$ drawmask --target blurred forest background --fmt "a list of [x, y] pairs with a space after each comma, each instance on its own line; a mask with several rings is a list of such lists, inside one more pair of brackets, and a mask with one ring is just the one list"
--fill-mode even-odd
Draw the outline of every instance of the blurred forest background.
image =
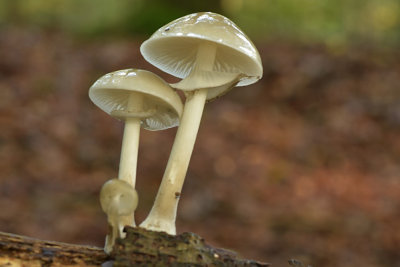
[[[295, 258], [313, 266], [391, 266], [400, 266], [400, 2], [396, 0], [337, 0], [333, 1], [301, 0], [204, 0], [200, 1], [162, 0], [67, 0], [0, 0], [0, 231], [59, 241], [102, 246], [107, 229], [105, 216], [100, 209], [97, 196], [104, 181], [117, 176], [123, 125], [94, 106], [88, 98], [88, 89], [94, 81], [105, 73], [131, 67], [152, 70], [170, 82], [176, 80], [153, 67], [140, 56], [139, 45], [154, 31], [175, 18], [198, 11], [213, 11], [231, 18], [258, 46], [264, 65], [264, 78], [254, 85], [235, 89], [222, 98], [207, 104], [180, 203], [177, 223], [179, 232], [190, 231], [200, 235], [213, 245], [232, 249], [247, 257], [269, 262], [276, 266], [287, 266], [287, 259]], [[152, 204], [169, 155], [176, 129], [157, 132], [141, 131], [137, 189], [140, 196], [137, 223], [145, 218]]]

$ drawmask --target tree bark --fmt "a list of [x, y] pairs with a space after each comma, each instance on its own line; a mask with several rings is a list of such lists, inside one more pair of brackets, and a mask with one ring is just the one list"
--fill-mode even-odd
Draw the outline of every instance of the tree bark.
[[13, 267], [20, 266], [34, 267], [39, 266], [99, 266], [111, 258], [104, 253], [103, 249], [95, 247], [61, 243], [62, 242], [47, 241], [6, 233], [0, 232], [0, 267], [7, 266]]
[[118, 239], [113, 251], [110, 255], [106, 255], [102, 248], [62, 243], [51, 241], [46, 241], [0, 232], [0, 267], [11, 266], [101, 266], [105, 267], [132, 266], [256, 266], [269, 266], [269, 264], [248, 260], [239, 259], [234, 252], [222, 249], [214, 248], [206, 244], [203, 239], [192, 233], [186, 233], [176, 236], [172, 236], [165, 233], [149, 231], [141, 228], [136, 228], [126, 227], [127, 236], [124, 240]]

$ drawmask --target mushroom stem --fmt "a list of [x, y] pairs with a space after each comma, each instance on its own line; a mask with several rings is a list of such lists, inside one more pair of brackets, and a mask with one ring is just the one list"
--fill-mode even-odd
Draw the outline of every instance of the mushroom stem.
[[[117, 238], [125, 238], [125, 234], [123, 231], [125, 225], [123, 223], [121, 219], [123, 217], [115, 213], [115, 210], [107, 212], [108, 218], [109, 232], [107, 236], [106, 235], [106, 240], [104, 249], [106, 253], [110, 253], [111, 252]], [[120, 203], [114, 203], [111, 205], [117, 205]]]
[[116, 238], [125, 238], [124, 227], [126, 224], [124, 220], [126, 218], [135, 210], [138, 204], [138, 196], [136, 191], [131, 185], [124, 181], [120, 179], [111, 179], [104, 184], [100, 192], [100, 202], [102, 209], [106, 214], [109, 227], [109, 232], [106, 238], [105, 249], [106, 252], [109, 253], [114, 245]]
[[[127, 182], [135, 189], [136, 177], [137, 163], [139, 143], [140, 129], [140, 118], [132, 117], [128, 117], [125, 121], [125, 125], [122, 143], [120, 161], [118, 178]], [[140, 110], [143, 104], [143, 97], [139, 94], [131, 92], [129, 96], [128, 101], [127, 112], [131, 111]], [[134, 219], [134, 213], [124, 217], [123, 221], [127, 225], [136, 226]]]
[[[127, 182], [135, 188], [136, 177], [137, 161], [138, 149], [139, 145], [140, 127], [140, 118], [132, 117], [128, 117], [125, 121], [124, 135], [123, 136], [121, 151], [120, 161], [118, 178], [123, 180]], [[143, 100], [140, 94], [130, 93], [128, 101], [128, 112], [140, 109], [143, 103], [142, 102]]]
[[[175, 221], [179, 199], [197, 135], [205, 103], [208, 91], [208, 89], [198, 89], [193, 92], [187, 93], [181, 121], [175, 138], [170, 157], [160, 186], [153, 206], [147, 218], [142, 222], [140, 226], [150, 230], [167, 232], [168, 234], [175, 235], [176, 231]], [[209, 43], [203, 43], [198, 49], [196, 61], [196, 65], [192, 71], [201, 70], [211, 70], [214, 63], [216, 51], [216, 46]]]

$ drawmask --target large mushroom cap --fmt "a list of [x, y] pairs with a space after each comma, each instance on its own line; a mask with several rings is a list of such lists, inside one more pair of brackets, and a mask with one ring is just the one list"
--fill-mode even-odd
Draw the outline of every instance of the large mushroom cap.
[[125, 69], [106, 74], [100, 78], [93, 84], [89, 90], [89, 96], [93, 103], [110, 115], [119, 114], [130, 115], [127, 109], [129, 96], [132, 93], [140, 94], [143, 99], [142, 108], [136, 112], [142, 115], [141, 121], [143, 128], [150, 130], [160, 130], [178, 126], [183, 107], [182, 102], [178, 94], [162, 79], [158, 76], [148, 71], [133, 69]]
[[253, 43], [249, 39], [232, 21], [221, 15], [209, 12], [203, 12], [188, 15], [175, 20], [159, 29], [147, 40], [141, 46], [141, 52], [145, 59], [162, 70], [170, 74], [180, 78], [186, 78], [193, 68], [196, 57], [197, 49], [200, 43], [205, 42], [210, 42], [218, 45], [214, 64], [213, 71], [225, 73], [236, 74], [241, 77], [236, 86], [242, 86], [252, 84], [261, 78], [263, 70], [259, 54]]

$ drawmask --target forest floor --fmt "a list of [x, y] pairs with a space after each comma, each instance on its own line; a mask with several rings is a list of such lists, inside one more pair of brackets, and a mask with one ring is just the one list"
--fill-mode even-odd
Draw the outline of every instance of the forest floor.
[[[265, 77], [254, 85], [235, 89], [217, 100], [207, 104], [180, 203], [177, 226], [179, 232], [190, 231], [198, 234], [214, 245], [237, 251], [244, 257], [272, 263], [272, 266], [286, 266], [289, 259], [295, 258], [313, 266], [333, 267], [368, 266], [400, 266], [400, 53], [391, 49], [364, 47], [332, 47], [271, 42], [266, 44], [257, 44], [263, 61]], [[98, 203], [98, 193], [103, 182], [117, 175], [123, 124], [112, 118], [92, 104], [88, 97], [88, 89], [95, 80], [106, 73], [124, 68], [144, 68], [155, 72], [170, 82], [176, 81], [144, 61], [139, 52], [140, 39], [75, 39], [62, 33], [4, 27], [0, 32], [0, 231], [65, 242], [102, 246], [107, 229], [105, 217]], [[141, 131], [137, 185], [140, 201], [136, 216], [138, 222], [142, 221], [150, 209], [167, 161], [176, 129], [157, 132]]]

